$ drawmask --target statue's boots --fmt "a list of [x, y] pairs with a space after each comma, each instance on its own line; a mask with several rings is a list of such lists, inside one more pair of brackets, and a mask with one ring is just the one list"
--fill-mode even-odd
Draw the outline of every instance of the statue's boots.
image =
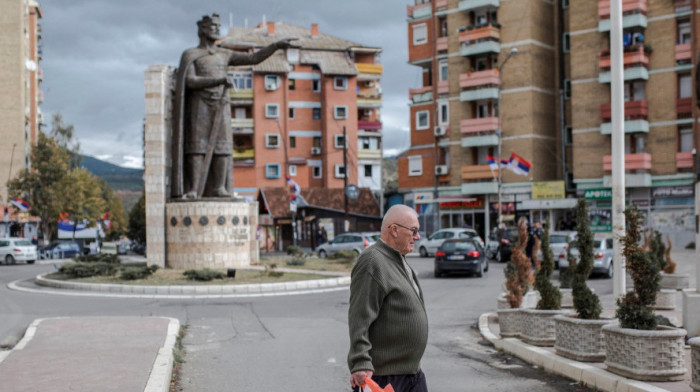
[[224, 186], [218, 188], [213, 192], [213, 196], [216, 197], [230, 197], [231, 195], [226, 189]]

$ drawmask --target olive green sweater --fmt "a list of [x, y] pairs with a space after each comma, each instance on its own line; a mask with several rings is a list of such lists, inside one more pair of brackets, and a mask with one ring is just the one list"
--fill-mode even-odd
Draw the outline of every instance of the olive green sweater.
[[348, 365], [351, 373], [360, 370], [372, 370], [376, 376], [387, 375], [416, 374], [420, 368], [420, 361], [426, 347], [428, 334], [428, 322], [420, 286], [418, 295], [409, 279], [417, 280], [414, 273], [410, 278], [403, 264], [403, 259], [400, 253], [380, 240], [362, 253], [352, 271], [350, 288], [349, 319], [350, 347], [348, 358]]

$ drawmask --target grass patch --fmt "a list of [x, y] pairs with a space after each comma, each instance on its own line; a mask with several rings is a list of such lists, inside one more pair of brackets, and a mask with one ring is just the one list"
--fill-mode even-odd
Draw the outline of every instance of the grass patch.
[[261, 257], [260, 263], [264, 266], [276, 265], [288, 269], [299, 269], [334, 272], [345, 272], [350, 273], [354, 265], [354, 261], [349, 263], [343, 259], [335, 259], [312, 257], [305, 258], [305, 263], [302, 265], [287, 264], [287, 260], [291, 260], [293, 258], [289, 256], [287, 257]]

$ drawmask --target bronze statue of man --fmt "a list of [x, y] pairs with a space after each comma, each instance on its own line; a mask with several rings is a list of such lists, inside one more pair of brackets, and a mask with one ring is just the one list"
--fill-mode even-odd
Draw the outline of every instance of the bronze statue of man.
[[220, 30], [219, 15], [213, 14], [198, 21], [199, 46], [183, 51], [177, 75], [175, 98], [173, 110], [172, 155], [172, 179], [171, 194], [173, 198], [195, 199], [203, 197], [231, 198], [233, 192], [232, 163], [233, 139], [228, 88], [233, 87], [227, 76], [228, 66], [257, 64], [265, 60], [277, 50], [289, 48], [291, 39], [281, 40], [253, 53], [241, 53], [217, 46]]

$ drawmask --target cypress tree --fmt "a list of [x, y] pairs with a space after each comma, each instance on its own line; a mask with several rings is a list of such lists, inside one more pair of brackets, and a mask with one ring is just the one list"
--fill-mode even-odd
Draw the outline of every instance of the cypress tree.
[[602, 308], [598, 296], [588, 288], [586, 281], [590, 275], [593, 267], [593, 249], [594, 245], [593, 240], [593, 235], [590, 229], [587, 204], [585, 200], [581, 198], [578, 201], [576, 209], [577, 219], [576, 229], [577, 233], [576, 246], [579, 253], [579, 261], [573, 266], [569, 267], [573, 268], [572, 285], [573, 304], [580, 319], [598, 319], [602, 311]]
[[[550, 247], [549, 238], [549, 228], [546, 226], [541, 240], [542, 260], [540, 267], [536, 274], [534, 283], [535, 289], [539, 291], [541, 297], [537, 304], [537, 309], [544, 310], [555, 310], [560, 308], [561, 304], [561, 294], [558, 288], [553, 285], [549, 280], [554, 268], [554, 259], [552, 251]], [[533, 257], [536, 257], [535, 252], [533, 249]]]

